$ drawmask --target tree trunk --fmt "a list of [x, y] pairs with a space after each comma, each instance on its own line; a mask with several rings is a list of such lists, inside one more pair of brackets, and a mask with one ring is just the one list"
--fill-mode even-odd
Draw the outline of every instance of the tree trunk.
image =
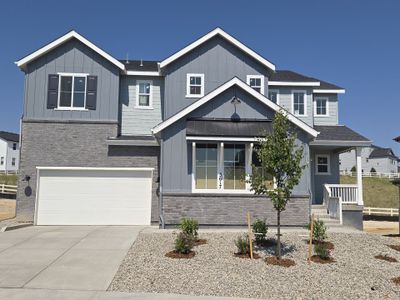
[[280, 229], [280, 210], [277, 210], [277, 258], [280, 259], [281, 259], [281, 247], [280, 236], [281, 238]]

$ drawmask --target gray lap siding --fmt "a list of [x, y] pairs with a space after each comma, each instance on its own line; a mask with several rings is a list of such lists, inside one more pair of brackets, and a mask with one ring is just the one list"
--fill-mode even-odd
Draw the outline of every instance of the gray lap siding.
[[[159, 221], [159, 173], [159, 147], [107, 146], [106, 139], [117, 135], [118, 123], [102, 122], [83, 123], [79, 122], [50, 122], [24, 121], [22, 125], [22, 137], [21, 160], [18, 183], [17, 204], [17, 219], [25, 221], [33, 221], [35, 207], [36, 185], [36, 166], [68, 167], [150, 167], [154, 168], [152, 189], [152, 206], [151, 219], [153, 223]], [[29, 183], [23, 180], [27, 174], [31, 178]]]

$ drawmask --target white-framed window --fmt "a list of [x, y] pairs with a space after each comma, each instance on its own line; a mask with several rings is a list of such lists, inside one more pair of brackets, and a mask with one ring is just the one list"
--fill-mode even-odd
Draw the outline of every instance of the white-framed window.
[[187, 74], [187, 78], [186, 95], [187, 98], [199, 98], [204, 96], [204, 74], [195, 74], [189, 73], [191, 74]]
[[16, 158], [12, 158], [12, 160], [11, 165], [14, 166], [16, 165]]
[[262, 94], [264, 94], [264, 76], [262, 75], [247, 75], [246, 81], [247, 79], [247, 84], [253, 88], [255, 90]]
[[330, 159], [329, 155], [323, 154], [317, 154], [316, 157], [316, 164], [315, 162], [316, 170], [316, 174], [321, 175], [329, 175], [330, 173]]
[[329, 112], [328, 99], [327, 97], [315, 97], [314, 106], [314, 114], [317, 116], [329, 116]]
[[88, 74], [72, 73], [58, 73], [59, 77], [58, 105], [57, 107], [58, 109], [79, 110], [85, 110], [86, 104], [86, 92], [87, 78]]
[[12, 148], [13, 150], [17, 150], [17, 143], [13, 143]]
[[[265, 176], [266, 184], [272, 188], [274, 184], [272, 177], [264, 173], [260, 163], [257, 159], [256, 153], [253, 150], [253, 143], [233, 142], [192, 142], [192, 188], [193, 192], [208, 193], [251, 193], [250, 189], [250, 185], [247, 180], [252, 172], [261, 172]], [[252, 165], [255, 165], [255, 169], [252, 171]]]
[[0, 160], [0, 165], [4, 165], [4, 157], [1, 157]]
[[273, 102], [277, 104], [279, 104], [279, 90], [277, 90], [269, 89], [268, 92], [268, 99], [269, 99]]
[[152, 98], [152, 81], [150, 80], [137, 80], [136, 93], [136, 108], [145, 109], [153, 109]]
[[306, 116], [307, 114], [307, 108], [306, 95], [306, 91], [303, 91], [295, 90], [293, 91], [292, 92], [293, 114], [299, 116]]

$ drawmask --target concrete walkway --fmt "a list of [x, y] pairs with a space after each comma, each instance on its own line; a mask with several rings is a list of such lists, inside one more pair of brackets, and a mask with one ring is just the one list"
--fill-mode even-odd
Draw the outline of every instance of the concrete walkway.
[[27, 288], [61, 290], [106, 291], [127, 252], [143, 227], [129, 226], [34, 226], [0, 233], [0, 288]]

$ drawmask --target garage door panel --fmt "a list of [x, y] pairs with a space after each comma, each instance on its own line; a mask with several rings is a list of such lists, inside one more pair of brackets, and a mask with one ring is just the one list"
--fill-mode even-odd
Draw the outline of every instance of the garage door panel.
[[46, 170], [44, 172], [40, 171], [39, 190], [37, 204], [37, 225], [146, 225], [150, 224], [151, 205], [152, 175], [151, 171], [112, 171], [98, 170], [84, 171]]

